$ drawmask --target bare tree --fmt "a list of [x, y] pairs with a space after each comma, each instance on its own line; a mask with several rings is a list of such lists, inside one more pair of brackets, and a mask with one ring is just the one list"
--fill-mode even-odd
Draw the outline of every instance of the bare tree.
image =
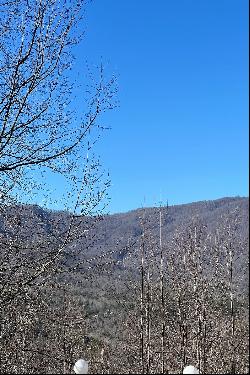
[[[99, 78], [90, 88], [87, 104], [82, 103], [81, 116], [77, 115], [73, 107], [71, 95], [74, 83], [69, 77], [73, 59], [72, 48], [79, 40], [78, 26], [83, 27], [82, 21], [85, 4], [85, 0], [74, 0], [69, 2], [65, 0], [21, 0], [1, 1], [0, 8], [0, 151], [0, 200], [2, 209], [11, 202], [16, 194], [24, 200], [25, 192], [33, 194], [41, 176], [49, 171], [63, 175], [70, 183], [70, 191], [68, 196], [73, 214], [64, 235], [51, 248], [50, 256], [27, 278], [21, 282], [22, 287], [29, 284], [54, 262], [71, 239], [74, 226], [74, 214], [89, 214], [98, 204], [105, 194], [107, 184], [101, 185], [102, 174], [99, 162], [89, 157], [89, 153], [96, 139], [90, 138], [91, 131], [95, 131], [95, 137], [99, 136], [98, 132], [102, 129], [98, 119], [103, 112], [114, 107], [113, 97], [115, 93], [114, 77], [105, 82], [102, 65], [99, 70]], [[11, 253], [9, 243], [15, 252], [18, 246], [26, 247], [20, 244], [20, 230], [17, 225], [19, 215], [15, 213], [7, 219], [12, 221], [11, 226], [16, 228], [16, 232], [8, 235], [4, 234], [1, 256], [6, 260], [3, 251], [5, 247], [8, 259]], [[24, 265], [19, 262], [19, 269]], [[37, 177], [30, 180], [30, 176]]]
[[[55, 332], [55, 324], [63, 329], [63, 355], [59, 350], [57, 359], [63, 358], [65, 372], [73, 353], [68, 351], [69, 347], [64, 343], [72, 336], [70, 343], [73, 351], [74, 341], [78, 343], [84, 331], [83, 324], [78, 336], [74, 335], [72, 327], [67, 327], [68, 337], [66, 333], [66, 316], [68, 310], [72, 318], [76, 312], [81, 323], [85, 316], [84, 309], [73, 310], [69, 305], [67, 284], [61, 282], [68, 269], [67, 259], [71, 256], [71, 268], [76, 268], [77, 250], [73, 249], [73, 241], [85, 241], [87, 250], [92, 240], [88, 238], [88, 232], [94, 223], [86, 218], [94, 212], [99, 219], [99, 204], [105, 198], [109, 181], [104, 179], [101, 164], [93, 155], [92, 148], [104, 128], [101, 122], [101, 117], [104, 112], [115, 107], [114, 97], [116, 93], [115, 78], [105, 79], [103, 65], [99, 66], [85, 93], [81, 92], [76, 105], [74, 103], [74, 86], [78, 84], [72, 74], [74, 58], [73, 49], [83, 37], [85, 0], [0, 0], [0, 265], [0, 287], [1, 351], [3, 355], [1, 371], [27, 372], [33, 366], [32, 371], [52, 371], [45, 359], [54, 343], [52, 337], [42, 351], [35, 333], [37, 329], [35, 322], [38, 318], [42, 330], [53, 336]], [[48, 173], [56, 174], [67, 180], [70, 191], [66, 192], [66, 207], [70, 209], [70, 213], [54, 218], [48, 210], [49, 222], [49, 230], [45, 229], [44, 213], [39, 208], [22, 204], [28, 201], [32, 203], [35, 192], [41, 189], [41, 195], [46, 196], [44, 182]], [[63, 302], [58, 301], [58, 309], [62, 308], [62, 312], [59, 316], [51, 306], [50, 298], [58, 299], [58, 291], [63, 288], [64, 294]], [[46, 314], [52, 318], [49, 324], [46, 320]], [[37, 357], [42, 365], [36, 367]], [[58, 322], [64, 319], [62, 326]], [[30, 193], [33, 197], [28, 200]]]
[[218, 232], [215, 241], [214, 234], [198, 217], [192, 217], [187, 227], [179, 228], [167, 242], [162, 241], [162, 223], [164, 216], [160, 207], [159, 230], [159, 243], [156, 233], [153, 237], [152, 229], [157, 221], [157, 213], [150, 226], [150, 215], [143, 221], [142, 236], [142, 242], [138, 256], [134, 259], [138, 274], [138, 279], [133, 281], [127, 294], [134, 303], [133, 307], [126, 315], [123, 338], [124, 342], [123, 350], [125, 354], [120, 365], [124, 373], [181, 373], [186, 366], [192, 364], [196, 366], [201, 373], [247, 373], [248, 363], [246, 356], [248, 341], [247, 305], [241, 298], [241, 281], [238, 277], [237, 270], [242, 267], [239, 254], [243, 251], [242, 245], [238, 241], [236, 228], [241, 219], [233, 212], [221, 218], [220, 224], [217, 228]]
[[27, 173], [38, 167], [42, 170], [50, 170], [63, 173], [69, 173], [79, 166], [78, 162], [83, 146], [90, 147], [85, 140], [91, 129], [100, 127], [97, 121], [102, 112], [113, 107], [113, 79], [105, 84], [102, 67], [100, 71], [100, 79], [93, 89], [87, 104], [83, 102], [80, 111], [82, 116], [77, 115], [72, 104], [72, 89], [78, 83], [69, 78], [73, 60], [72, 48], [79, 40], [79, 27], [83, 27], [82, 19], [85, 0], [73, 0], [69, 2], [65, 0], [17, 0], [9, 1], [1, 0], [0, 9], [0, 179], [0, 190], [1, 200], [6, 199], [6, 195], [15, 187], [24, 188], [24, 179]]

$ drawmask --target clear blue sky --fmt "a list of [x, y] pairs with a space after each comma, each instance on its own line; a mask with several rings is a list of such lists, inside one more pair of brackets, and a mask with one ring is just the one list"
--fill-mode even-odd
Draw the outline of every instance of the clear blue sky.
[[95, 0], [88, 8], [86, 37], [78, 59], [98, 62], [101, 57], [118, 76], [120, 108], [110, 115], [109, 123], [112, 127], [99, 144], [98, 149], [105, 167], [110, 171], [112, 182], [110, 211], [124, 211], [144, 205], [154, 205], [162, 199], [172, 204], [237, 195], [248, 196], [248, 0], [128, 0], [124, 1], [104, 0]]
[[95, 0], [88, 6], [86, 22], [86, 33], [84, 41], [77, 50], [77, 67], [83, 66], [86, 60], [94, 64], [103, 61], [118, 78], [120, 107], [106, 118], [106, 123], [113, 128], [105, 134], [96, 149], [112, 179], [110, 212], [122, 212], [139, 207], [155, 205], [161, 200], [168, 201], [170, 205], [237, 195], [248, 196], [248, 0]]

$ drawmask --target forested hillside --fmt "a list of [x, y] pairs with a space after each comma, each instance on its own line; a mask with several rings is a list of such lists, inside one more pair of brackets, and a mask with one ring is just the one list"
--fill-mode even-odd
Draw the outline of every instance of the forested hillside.
[[[237, 373], [247, 373], [248, 322], [248, 198], [234, 197], [175, 206], [139, 209], [127, 213], [94, 217], [74, 216], [70, 213], [49, 211], [32, 205], [2, 207], [0, 217], [1, 263], [4, 274], [1, 284], [2, 319], [4, 323], [1, 335], [2, 370], [7, 372], [7, 366], [12, 372], [59, 373], [71, 371], [73, 363], [81, 356], [89, 360], [91, 373], [109, 372], [120, 373], [157, 373], [163, 368], [171, 373], [177, 373], [188, 363], [196, 364], [203, 372], [222, 373], [223, 369]], [[54, 257], [56, 268], [50, 269], [50, 260]], [[42, 265], [44, 273], [38, 274]]]

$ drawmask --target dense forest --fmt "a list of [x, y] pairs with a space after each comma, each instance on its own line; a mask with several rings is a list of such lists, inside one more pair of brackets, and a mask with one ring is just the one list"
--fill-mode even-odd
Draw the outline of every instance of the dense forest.
[[[0, 221], [1, 255], [1, 266], [4, 271], [1, 284], [2, 327], [1, 336], [1, 371], [19, 373], [71, 373], [75, 361], [82, 356], [89, 361], [90, 373], [180, 373], [187, 364], [195, 364], [202, 373], [248, 373], [248, 198], [235, 197], [176, 206], [147, 208], [120, 214], [89, 217], [47, 210], [33, 205], [9, 206], [1, 210]], [[55, 262], [49, 264], [54, 256]]]

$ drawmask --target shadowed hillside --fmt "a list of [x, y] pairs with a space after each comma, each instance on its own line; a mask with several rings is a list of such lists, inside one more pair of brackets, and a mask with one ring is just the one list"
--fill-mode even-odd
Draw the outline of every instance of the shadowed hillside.
[[[146, 229], [150, 236], [152, 243], [158, 243], [159, 233], [159, 215], [160, 209], [162, 216], [162, 240], [168, 250], [171, 251], [171, 242], [175, 232], [184, 232], [191, 223], [195, 221], [206, 228], [205, 230], [213, 235], [218, 233], [221, 237], [225, 235], [223, 226], [226, 219], [232, 225], [234, 236], [239, 244], [238, 252], [241, 257], [240, 269], [245, 268], [247, 262], [249, 211], [249, 198], [233, 197], [173, 206], [138, 209], [125, 213], [109, 215], [105, 215], [101, 218], [81, 217], [75, 217], [73, 225], [85, 236], [78, 239], [74, 237], [66, 251], [67, 265], [73, 264], [77, 257], [78, 262], [107, 253], [112, 254], [112, 259], [119, 261], [118, 265], [120, 270], [129, 266], [129, 262], [124, 267], [124, 261], [127, 255], [133, 253], [136, 258], [143, 229], [143, 220], [146, 224]], [[38, 206], [30, 206], [10, 207], [5, 209], [0, 216], [0, 231], [15, 235], [15, 226], [7, 224], [5, 218], [18, 213], [18, 233], [19, 237], [25, 241], [41, 241], [49, 242], [50, 246], [56, 246], [60, 240], [61, 234], [67, 230], [72, 216], [66, 212], [60, 212], [45, 210]], [[236, 220], [237, 224], [233, 225]]]

